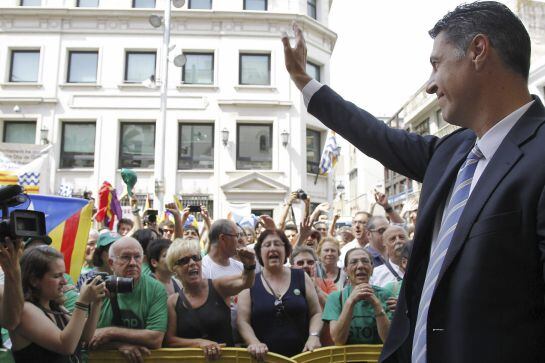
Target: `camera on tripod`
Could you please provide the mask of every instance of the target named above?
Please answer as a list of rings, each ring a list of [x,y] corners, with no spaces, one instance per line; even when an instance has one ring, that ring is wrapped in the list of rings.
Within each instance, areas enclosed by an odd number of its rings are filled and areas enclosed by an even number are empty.
[[[28,201],[28,196],[23,191],[22,187],[18,185],[9,185],[0,187],[0,207],[2,211],[2,218],[0,221],[0,243],[4,243],[5,236],[14,239],[19,238],[23,239],[30,238],[42,238],[46,237],[46,232],[45,215],[43,212],[26,210],[14,210],[10,212],[8,208],[17,206]]]

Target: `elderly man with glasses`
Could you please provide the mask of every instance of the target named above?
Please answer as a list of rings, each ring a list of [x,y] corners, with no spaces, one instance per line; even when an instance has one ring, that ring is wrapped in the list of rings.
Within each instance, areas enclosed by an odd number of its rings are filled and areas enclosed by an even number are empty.
[[[104,302],[95,334],[88,346],[92,349],[117,349],[131,362],[139,362],[143,360],[143,356],[149,354],[149,349],[160,349],[167,327],[167,294],[162,284],[148,275],[141,275],[143,256],[143,251],[139,242],[131,237],[123,237],[113,243],[109,250],[109,263],[115,276],[133,279],[133,292],[114,294],[110,293],[110,298]]]

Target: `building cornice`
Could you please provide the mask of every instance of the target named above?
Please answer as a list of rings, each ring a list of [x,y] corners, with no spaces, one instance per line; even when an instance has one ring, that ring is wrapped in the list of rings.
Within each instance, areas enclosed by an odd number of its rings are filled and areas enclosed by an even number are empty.
[[[14,8],[0,8],[0,33],[22,33],[26,32],[55,33],[101,34],[161,35],[158,31],[149,25],[148,20],[149,15],[162,13],[161,9],[100,9],[78,8],[53,8],[27,9],[20,7]],[[240,11],[209,11],[177,10],[172,12],[171,25],[171,36],[188,36],[192,35],[209,36],[232,36],[280,38],[282,32],[290,29],[292,21],[296,21],[307,34],[307,42],[332,53],[337,37],[336,33],[314,19],[302,14]]]

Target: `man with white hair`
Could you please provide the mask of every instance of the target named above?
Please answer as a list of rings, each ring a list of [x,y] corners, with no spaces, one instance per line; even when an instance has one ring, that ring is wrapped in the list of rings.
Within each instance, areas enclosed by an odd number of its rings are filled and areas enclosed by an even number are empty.
[[[117,348],[130,362],[143,361],[143,355],[149,354],[149,349],[160,349],[167,326],[167,294],[162,284],[158,281],[149,276],[141,274],[143,255],[143,250],[139,242],[131,237],[123,237],[113,243],[109,250],[109,263],[115,276],[133,279],[133,292],[114,294],[110,291],[110,298],[104,302],[95,334],[89,345],[91,349],[108,349]]]

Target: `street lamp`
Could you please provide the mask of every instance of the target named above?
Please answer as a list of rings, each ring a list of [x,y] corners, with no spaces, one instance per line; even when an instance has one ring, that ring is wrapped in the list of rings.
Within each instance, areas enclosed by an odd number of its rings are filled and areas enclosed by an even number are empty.
[[[155,183],[155,199],[158,210],[162,211],[164,203],[164,172],[165,168],[164,164],[165,152],[166,124],[167,104],[168,80],[168,64],[169,62],[168,53],[175,48],[170,46],[170,31],[171,3],[177,8],[181,7],[185,4],[185,0],[167,0],[165,3],[165,8],[163,17],[156,15],[151,15],[148,20],[154,28],[158,28],[163,25],[162,62],[160,90],[160,117],[157,124],[156,137],[155,143],[157,152],[154,169]],[[185,57],[180,54],[173,61],[176,66],[181,67],[185,62]]]
[[[288,144],[289,140],[289,135],[290,135],[288,131],[284,130],[283,131],[280,135],[281,137],[282,144],[285,148]]]

